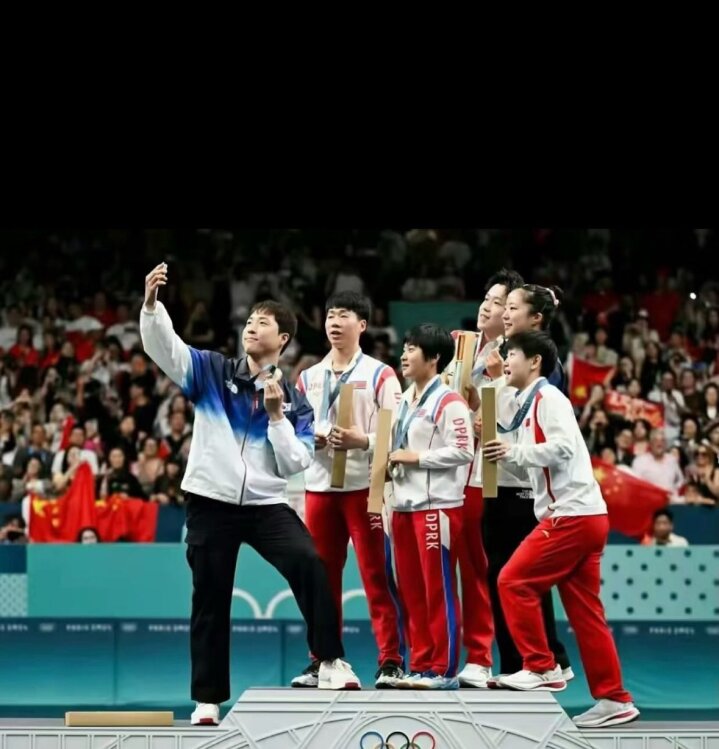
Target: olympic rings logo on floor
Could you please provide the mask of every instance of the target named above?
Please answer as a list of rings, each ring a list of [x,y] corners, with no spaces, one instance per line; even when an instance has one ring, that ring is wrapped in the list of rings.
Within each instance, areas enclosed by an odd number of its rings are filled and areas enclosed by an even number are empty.
[[[426,731],[420,731],[416,733],[410,738],[406,733],[399,731],[394,731],[383,738],[381,734],[375,731],[368,731],[360,737],[359,749],[436,749],[436,741],[433,735]]]

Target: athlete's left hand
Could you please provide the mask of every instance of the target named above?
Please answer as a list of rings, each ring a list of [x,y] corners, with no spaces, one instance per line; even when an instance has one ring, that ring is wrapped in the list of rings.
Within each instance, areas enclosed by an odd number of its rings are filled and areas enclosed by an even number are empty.
[[[512,446],[498,439],[495,439],[482,446],[482,456],[491,462],[496,462],[504,458],[509,452]]]
[[[369,449],[369,437],[358,426],[354,425],[349,428],[344,428],[334,425],[328,439],[329,445],[335,449],[340,450],[360,449],[365,450]]]
[[[283,392],[279,383],[272,378],[268,378],[265,382],[264,389],[264,405],[271,421],[278,421],[284,418],[282,407],[283,403]]]
[[[497,349],[494,349],[489,355],[486,362],[486,372],[493,380],[501,377],[504,371],[504,360]]]
[[[400,464],[415,465],[419,463],[419,454],[415,452],[404,449],[399,449],[390,453],[389,458],[389,462],[395,464]]]

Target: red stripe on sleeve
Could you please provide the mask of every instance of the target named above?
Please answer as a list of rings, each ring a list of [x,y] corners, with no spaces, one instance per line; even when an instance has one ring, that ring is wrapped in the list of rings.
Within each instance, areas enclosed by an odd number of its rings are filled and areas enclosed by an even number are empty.
[[[434,418],[435,423],[438,424],[440,420],[443,411],[450,403],[459,402],[466,405],[466,401],[456,392],[452,391],[445,394],[441,399]]]
[[[534,407],[533,411],[535,444],[546,443],[546,437],[540,425],[537,417],[537,413],[539,402],[542,398],[541,390],[536,394]],[[551,484],[551,475],[548,467],[544,467],[543,471],[547,485],[547,490],[552,502],[556,502],[556,499],[552,491]]]
[[[385,365],[378,378],[375,388],[375,395],[378,397],[382,387],[385,381],[395,374],[391,367]]]

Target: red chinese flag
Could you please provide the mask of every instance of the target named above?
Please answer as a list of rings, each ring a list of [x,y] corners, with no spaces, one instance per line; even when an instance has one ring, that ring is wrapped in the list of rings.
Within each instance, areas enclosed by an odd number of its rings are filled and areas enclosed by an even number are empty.
[[[78,468],[74,478],[67,492],[55,501],[32,496],[30,500],[30,539],[34,542],[76,542],[80,530],[86,527],[97,527],[97,515],[95,505],[95,493],[94,478],[89,464],[82,462]]]
[[[130,498],[123,500],[124,507],[127,519],[128,530],[126,536],[126,540],[142,543],[149,543],[155,541],[159,508],[158,502],[149,502],[141,499]]]
[[[576,357],[571,354],[569,362],[570,400],[575,405],[581,406],[585,404],[589,397],[593,385],[597,384],[607,387],[615,372],[615,368],[610,365],[599,365]]]
[[[67,450],[69,446],[69,440],[72,429],[75,424],[75,420],[72,415],[68,415],[63,423],[60,443],[59,450]]]
[[[104,542],[113,542],[128,535],[127,517],[123,505],[123,499],[118,496],[112,496],[106,499],[101,499],[96,502],[98,520],[97,529],[101,539]]]
[[[664,427],[664,410],[663,405],[637,398],[633,398],[629,395],[612,390],[607,392],[604,402],[604,406],[608,413],[619,416],[628,421],[636,421],[640,419],[646,419],[654,429]]]
[[[157,503],[135,498],[128,498],[114,495],[105,500],[97,501],[98,511],[98,531],[102,540],[106,542],[112,542],[121,539],[136,542],[154,542],[156,534],[159,507]]]
[[[638,478],[627,471],[619,469],[592,456],[592,463],[595,477],[599,484],[608,508],[608,513],[611,529],[640,541],[651,528],[654,511],[667,505],[669,501],[669,493],[660,487]]]

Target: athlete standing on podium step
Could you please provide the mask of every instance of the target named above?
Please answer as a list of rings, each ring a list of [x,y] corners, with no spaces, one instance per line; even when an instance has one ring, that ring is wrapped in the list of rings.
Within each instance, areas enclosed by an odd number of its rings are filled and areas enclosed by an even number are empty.
[[[623,684],[618,654],[600,599],[600,560],[607,541],[609,529],[607,507],[593,473],[590,457],[569,399],[545,379],[553,372],[557,357],[557,347],[545,333],[534,331],[513,335],[508,342],[509,349],[505,369],[509,385],[518,388],[516,399],[521,416],[513,425],[517,440],[495,439],[483,448],[488,461],[500,461],[509,471],[518,470],[529,475],[534,495],[534,512],[539,523],[521,543],[499,575],[500,594],[510,631],[523,657],[523,666],[515,673],[500,677],[501,684],[511,689],[560,691],[566,688],[566,680],[554,654],[550,650],[542,619],[541,598],[556,584],[575,635],[595,706],[572,719],[577,726],[589,728],[625,724],[640,716]]]
[[[503,688],[500,677],[522,669],[522,658],[508,628],[506,613],[502,607],[498,590],[498,578],[501,571],[521,542],[537,526],[531,480],[519,470],[511,473],[500,464],[498,468],[498,498],[485,499],[482,523],[484,544],[489,566],[488,578],[491,597],[496,640],[500,656],[500,675],[489,678],[486,685],[491,688]],[[507,385],[503,372],[504,363],[500,352],[506,352],[506,338],[527,330],[546,330],[561,300],[561,291],[532,284],[523,284],[511,290],[507,296],[503,318],[505,343],[488,355],[486,369],[497,390],[497,415],[499,424],[508,427],[517,414],[516,388]],[[542,596],[543,621],[550,648],[562,670],[565,681],[574,678],[566,650],[556,633],[556,626],[551,589]],[[567,385],[561,365],[558,361],[548,380],[562,389]],[[501,437],[510,442],[516,439],[516,431],[511,431]]]
[[[157,300],[158,289],[167,283],[167,266],[163,263],[154,268],[145,279],[145,301],[141,314],[141,337],[146,352],[195,405],[195,425],[183,487],[187,501],[187,557],[193,578],[191,629],[191,698],[198,703],[190,721],[194,724],[218,724],[220,703],[230,698],[230,613],[237,555],[242,542],[249,544],[287,579],[307,625],[308,644],[320,660],[318,687],[328,689],[359,689],[360,683],[348,663],[344,663],[338,615],[329,586],[326,569],[305,526],[286,502],[287,478],[309,467],[314,449],[313,412],[306,399],[286,382],[278,382],[275,375],[281,351],[288,345],[296,331],[297,322],[292,312],[279,303],[268,301],[254,304],[243,332],[244,357],[230,360],[220,353],[193,349],[176,336],[165,306]]]
[[[360,337],[370,317],[370,301],[356,292],[340,292],[327,299],[325,329],[332,348],[323,361],[302,372],[297,383],[298,390],[306,395],[315,412],[315,456],[305,475],[305,521],[320,554],[327,566],[334,600],[342,612],[342,579],[349,539],[353,544],[379,652],[375,688],[391,688],[403,674],[404,651],[400,626],[399,603],[394,583],[388,528],[384,514],[367,514],[371,457],[374,447],[378,409],[383,408],[396,412],[401,395],[401,387],[393,369],[380,361],[363,353],[360,347]],[[335,424],[340,388],[343,383],[353,384],[352,428],[344,429]],[[331,488],[332,449],[348,450],[344,489]],[[293,687],[313,687],[317,685],[318,663],[316,659],[291,682]]]
[[[410,649],[410,674],[396,682],[397,688],[445,690],[460,688],[456,675],[459,662],[461,630],[460,609],[456,578],[457,544],[462,529],[464,494],[469,468],[474,454],[471,414],[465,399],[442,382],[439,374],[451,361],[455,347],[449,332],[433,324],[422,324],[411,329],[407,335],[401,360],[403,375],[414,383],[404,392],[393,432],[392,449],[389,458],[393,483],[392,525],[399,591],[407,621]]]
[[[488,580],[488,562],[482,538],[482,520],[484,503],[481,478],[481,449],[477,446],[465,493],[462,531],[457,543],[462,595],[462,629],[463,643],[467,653],[467,662],[457,676],[461,687],[485,688],[492,677],[492,642],[494,638],[494,626]],[[487,358],[502,343],[504,330],[503,316],[508,293],[524,283],[522,277],[515,271],[503,269],[488,279],[485,289],[485,298],[478,310],[477,325],[479,339],[472,371],[472,385],[479,390],[483,386],[492,386],[493,381],[486,372]],[[459,335],[460,331],[454,331],[453,336]]]

